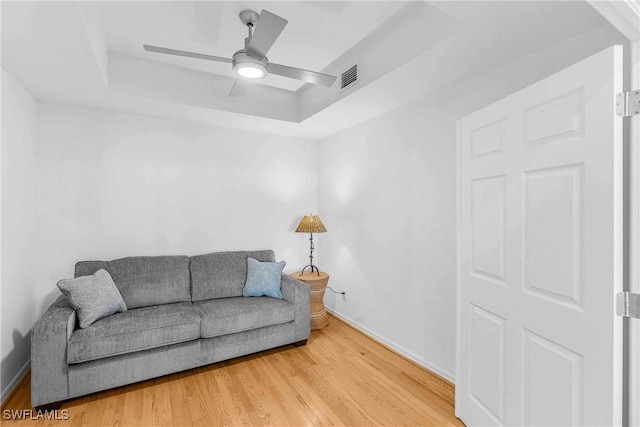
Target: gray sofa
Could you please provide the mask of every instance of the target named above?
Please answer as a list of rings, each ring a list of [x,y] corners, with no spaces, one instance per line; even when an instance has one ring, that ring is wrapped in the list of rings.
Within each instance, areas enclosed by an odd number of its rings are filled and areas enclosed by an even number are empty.
[[[87,328],[79,329],[75,311],[63,296],[59,297],[34,325],[32,333],[31,400],[34,407],[55,407],[60,401],[288,344],[304,345],[310,334],[309,286],[283,273],[281,281],[282,299],[263,297],[242,297],[247,271],[247,256],[262,261],[274,262],[273,250],[246,252],[223,252],[194,256],[132,257],[109,261],[81,261],[75,265],[75,277],[90,275],[102,268],[110,273],[129,310],[97,321]]]

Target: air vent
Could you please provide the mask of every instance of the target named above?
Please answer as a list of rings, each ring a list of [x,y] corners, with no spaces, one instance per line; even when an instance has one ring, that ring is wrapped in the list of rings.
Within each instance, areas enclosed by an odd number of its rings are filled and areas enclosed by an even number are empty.
[[[356,84],[359,80],[358,64],[356,64],[341,74],[341,91]]]

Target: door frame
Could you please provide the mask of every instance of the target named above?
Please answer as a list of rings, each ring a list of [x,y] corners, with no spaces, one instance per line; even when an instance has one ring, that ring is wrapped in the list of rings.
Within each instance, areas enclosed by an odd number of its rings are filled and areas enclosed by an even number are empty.
[[[629,282],[626,286],[626,290],[636,293],[640,293],[640,115],[636,115],[629,118],[628,134],[625,142],[629,143],[629,199],[628,226],[627,231],[629,235]],[[594,9],[629,40],[629,68],[625,70],[627,74],[625,90],[640,90],[640,0],[587,0]],[[625,338],[628,343],[628,369],[629,377],[627,406],[628,414],[628,425],[633,426],[640,426],[640,321],[633,319],[624,319],[627,324],[627,333]]]
[[[640,116],[635,116],[631,119],[630,128],[630,149],[631,157],[630,161],[631,177],[630,193],[631,197],[630,204],[630,267],[630,276],[629,291],[640,294]],[[629,324],[629,365],[630,370],[629,401],[629,424],[633,426],[640,426],[640,321],[636,320]],[[640,30],[638,30],[636,39],[630,42],[631,48],[631,80],[633,89],[640,89]]]

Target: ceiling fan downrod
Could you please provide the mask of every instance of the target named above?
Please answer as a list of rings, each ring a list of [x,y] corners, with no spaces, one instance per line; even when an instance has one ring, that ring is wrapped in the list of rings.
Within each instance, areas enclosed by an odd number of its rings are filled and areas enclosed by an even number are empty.
[[[253,36],[253,29],[259,18],[259,14],[252,10],[244,10],[238,14],[241,21],[244,25],[248,27],[248,38],[245,39],[245,48],[248,46]]]

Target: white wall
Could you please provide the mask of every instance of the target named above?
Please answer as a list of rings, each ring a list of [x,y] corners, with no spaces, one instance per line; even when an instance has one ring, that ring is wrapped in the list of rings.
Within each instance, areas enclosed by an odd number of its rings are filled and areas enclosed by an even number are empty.
[[[137,255],[183,254],[191,255],[213,251],[272,248],[278,260],[286,260],[288,268],[305,265],[306,238],[293,232],[301,216],[317,209],[316,141],[210,127],[196,123],[59,105],[41,104],[39,112],[38,170],[39,226],[37,231],[39,242],[40,295],[50,293],[57,295],[56,280],[73,275],[74,262],[85,259],[109,259]]]
[[[456,196],[455,143],[455,116],[448,112],[430,108],[425,105],[414,105],[322,140],[319,145],[319,198],[320,214],[328,230],[318,245],[322,255],[322,268],[331,274],[330,287],[347,292],[346,301],[328,291],[325,299],[328,307],[417,361],[448,378],[452,377],[455,354],[455,207]]]
[[[323,139],[319,143],[318,177],[320,214],[329,232],[321,235],[317,245],[322,256],[321,268],[331,274],[330,287],[347,292],[346,301],[328,291],[324,300],[330,309],[421,364],[451,380],[455,378],[456,262],[456,122],[459,118],[611,45],[626,40],[608,24],[571,39],[448,88],[442,88],[432,96]]]
[[[1,290],[0,294],[1,316],[1,370],[0,389],[3,393],[21,371],[30,358],[30,330],[36,317],[36,270],[35,247],[36,213],[36,167],[35,148],[37,136],[37,119],[38,105],[35,99],[9,74],[3,70],[1,80],[2,93],[1,174],[1,204],[2,208],[1,225],[2,234],[1,245]]]

